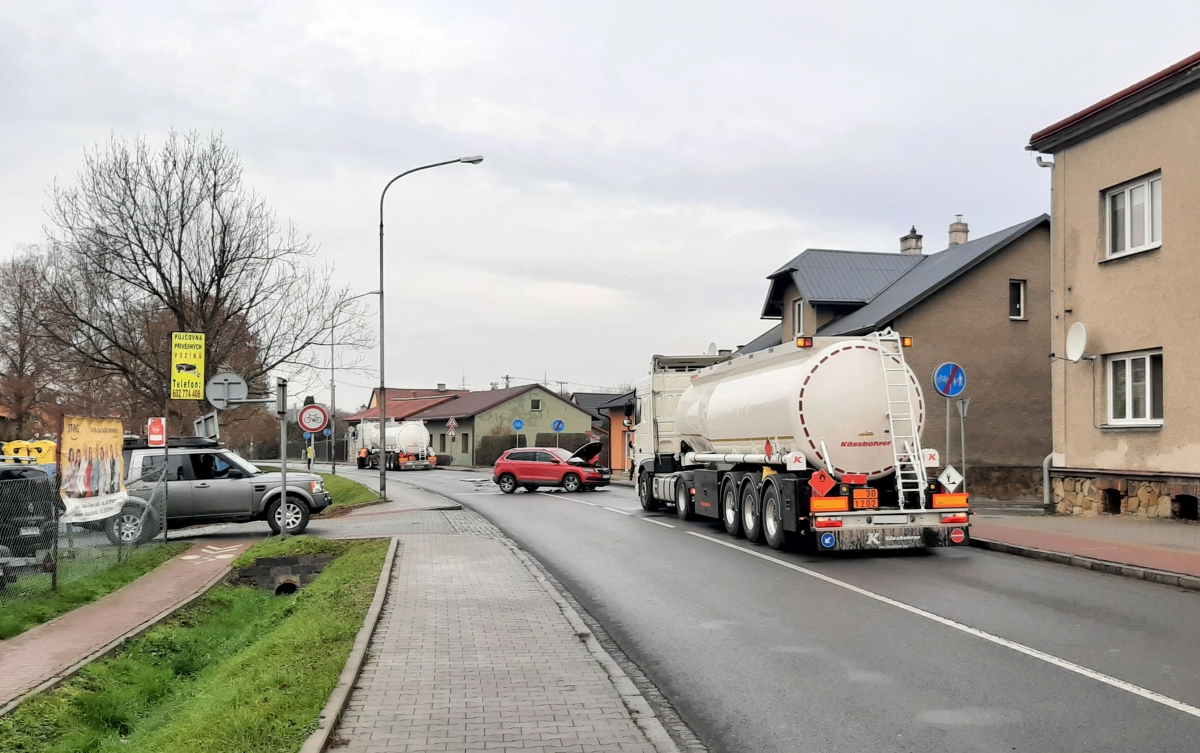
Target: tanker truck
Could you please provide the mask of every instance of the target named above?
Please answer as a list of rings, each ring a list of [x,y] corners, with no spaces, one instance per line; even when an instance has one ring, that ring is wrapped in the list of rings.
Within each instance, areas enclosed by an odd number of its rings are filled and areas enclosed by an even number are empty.
[[[399,424],[389,423],[385,434],[386,444],[385,453],[381,453],[382,444],[380,440],[378,422],[364,422],[359,425],[355,438],[356,450],[367,449],[366,458],[359,456],[359,467],[377,469],[383,456],[389,470],[425,470],[435,467],[437,459],[431,447],[429,432],[422,421],[405,421]]]
[[[748,355],[654,356],[650,375],[639,381],[635,390],[633,471],[642,508],[650,512],[672,504],[681,520],[699,517],[719,520],[729,534],[778,549],[793,542],[818,551],[909,548],[960,545],[968,542],[968,495],[951,493],[926,476],[926,465],[938,466],[937,453],[919,445],[926,414],[919,380],[905,362],[904,349],[912,341],[888,330],[863,337],[803,338]]]

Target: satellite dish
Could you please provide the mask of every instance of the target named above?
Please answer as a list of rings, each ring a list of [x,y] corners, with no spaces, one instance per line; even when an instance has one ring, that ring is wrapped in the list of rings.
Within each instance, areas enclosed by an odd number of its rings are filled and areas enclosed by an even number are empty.
[[[1069,330],[1066,340],[1066,355],[1067,359],[1073,362],[1079,362],[1085,352],[1087,337],[1085,326],[1082,322],[1076,322]]]
[[[707,355],[717,355],[717,346],[715,342],[711,342],[707,349]]]

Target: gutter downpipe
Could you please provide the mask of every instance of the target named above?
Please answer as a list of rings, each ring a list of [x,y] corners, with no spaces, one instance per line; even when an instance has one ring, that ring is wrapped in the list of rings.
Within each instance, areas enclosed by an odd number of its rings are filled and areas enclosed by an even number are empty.
[[[1051,492],[1050,469],[1053,456],[1053,452],[1045,457],[1042,464],[1043,476],[1043,498],[1044,512],[1050,515],[1053,509],[1051,501]]]
[[[1036,162],[1039,167],[1050,169],[1051,173],[1051,184],[1050,241],[1051,251],[1049,275],[1049,281],[1051,304],[1051,316],[1053,317],[1055,309],[1054,300],[1055,293],[1054,284],[1055,225],[1054,216],[1055,204],[1054,206],[1055,195],[1054,176],[1057,160],[1051,161],[1043,159],[1041,155],[1036,155]],[[1043,474],[1043,502],[1044,514],[1052,514],[1053,510],[1051,492],[1050,469],[1053,458],[1053,409],[1052,412],[1052,452],[1045,457],[1042,464]],[[1052,360],[1051,368],[1055,366]],[[1053,359],[1055,354],[1050,354]],[[1053,327],[1053,318],[1051,322]]]

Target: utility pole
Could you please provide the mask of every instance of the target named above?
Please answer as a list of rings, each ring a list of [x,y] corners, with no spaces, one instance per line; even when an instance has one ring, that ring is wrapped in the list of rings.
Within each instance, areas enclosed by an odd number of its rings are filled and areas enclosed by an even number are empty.
[[[509,375],[504,375],[503,377],[505,384],[505,389],[509,389],[511,382],[512,377]]]

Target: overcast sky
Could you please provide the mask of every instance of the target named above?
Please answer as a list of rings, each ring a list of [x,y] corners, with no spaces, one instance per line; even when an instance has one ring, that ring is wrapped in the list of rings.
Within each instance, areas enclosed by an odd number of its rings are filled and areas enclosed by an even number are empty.
[[[503,375],[570,380],[575,391],[615,385],[642,376],[653,353],[688,353],[743,344],[774,323],[758,320],[769,273],[808,246],[894,252],[911,224],[924,234],[926,250],[943,248],[953,214],[963,214],[975,236],[1009,226],[1048,210],[1048,175],[1023,148],[1031,133],[1197,51],[1200,3],[1018,0],[938,3],[749,1],[333,2],[57,3],[0,3],[0,252],[41,240],[48,185],[75,180],[84,149],[113,135],[160,143],[168,129],[220,131],[245,160],[247,182],[318,242],[338,281],[363,292],[376,288],[378,192],[391,176],[412,166],[465,155],[484,154],[481,166],[456,165],[414,175],[393,186],[387,202],[388,384],[399,386],[466,385],[483,390]],[[339,378],[339,404],[361,404],[377,376],[361,371]]]

